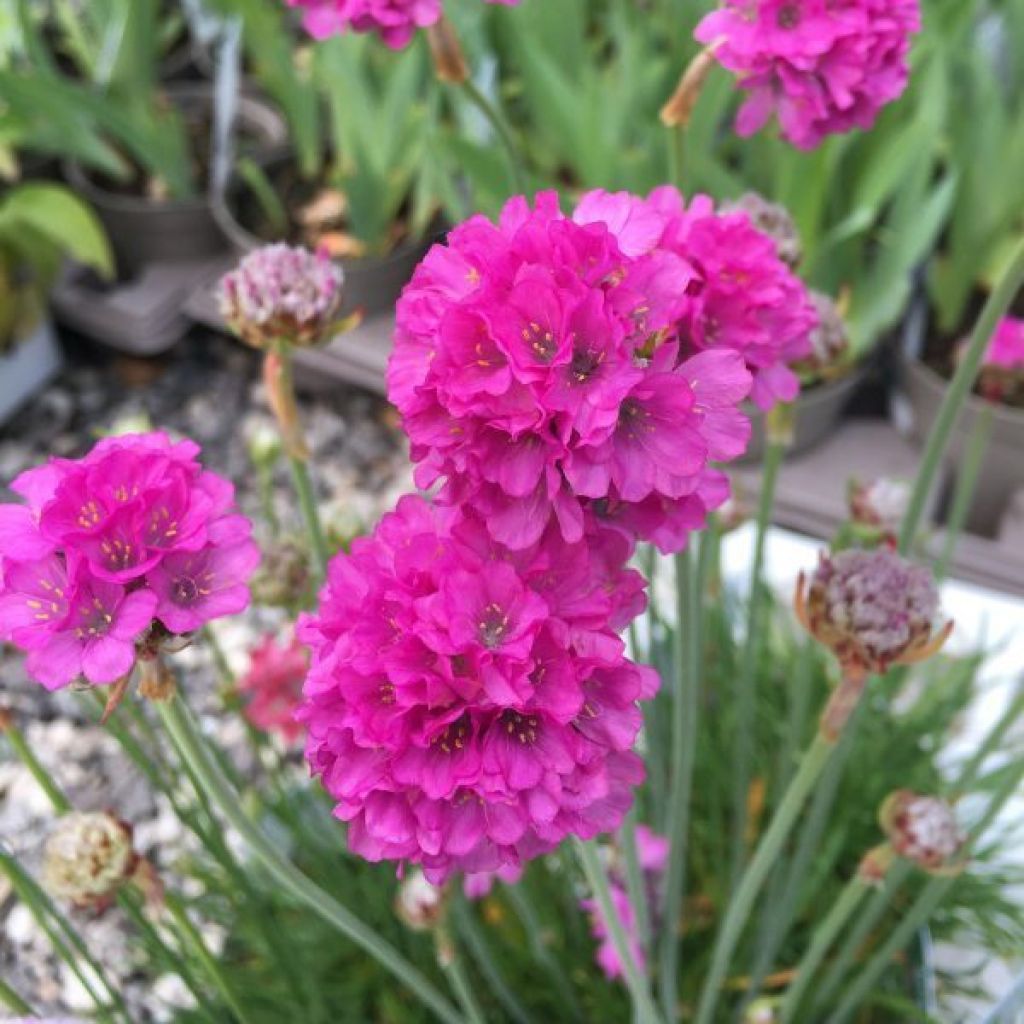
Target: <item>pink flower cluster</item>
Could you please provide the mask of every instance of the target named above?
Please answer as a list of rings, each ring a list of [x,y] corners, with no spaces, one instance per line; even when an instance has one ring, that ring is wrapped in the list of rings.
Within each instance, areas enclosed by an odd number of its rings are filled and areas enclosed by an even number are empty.
[[[907,83],[909,38],[920,29],[920,0],[723,0],[721,7],[705,16],[694,34],[700,43],[714,47],[718,61],[737,76],[740,87],[749,93],[737,116],[737,132],[745,137],[756,132],[776,113],[784,136],[798,148],[813,149],[826,135],[871,127],[880,109],[901,95]]]
[[[250,600],[246,582],[260,560],[248,520],[233,513],[233,485],[199,466],[197,445],[190,441],[173,442],[162,432],[104,438],[81,460],[54,459],[19,476],[10,486],[26,503],[0,505],[0,638],[28,651],[28,673],[50,690],[65,687],[81,675],[92,684],[111,683],[127,673],[135,662],[137,642],[156,625],[169,634],[188,634],[210,619],[242,610]]]
[[[637,857],[646,889],[645,896],[652,907],[655,903],[655,886],[667,863],[670,850],[669,840],[658,835],[641,824],[636,830]],[[643,973],[646,968],[646,957],[625,880],[625,872],[613,864],[610,874],[610,888],[613,905],[627,935],[628,944],[634,961]],[[624,977],[625,970],[612,939],[604,916],[596,900],[587,898],[580,904],[591,916],[592,935],[598,941],[597,962],[606,976],[611,979]]]
[[[686,208],[678,191],[664,187],[646,199],[596,191],[583,197],[572,218],[563,215],[553,194],[541,194],[532,209],[522,197],[509,201],[496,225],[477,215],[429,252],[399,301],[395,347],[388,373],[389,396],[402,413],[421,487],[445,480],[442,500],[457,504],[471,500],[484,516],[495,540],[517,550],[535,543],[554,517],[566,542],[577,543],[591,514],[666,551],[678,550],[728,494],[726,478],[708,464],[734,459],[746,449],[750,425],[738,406],[751,390],[761,405],[795,396],[799,383],[785,363],[805,354],[815,315],[804,288],[780,259],[774,245],[743,212],[721,215],[701,196]]]
[[[984,365],[1010,371],[1024,371],[1024,319],[1005,317],[1000,321],[984,358]]]
[[[624,567],[630,544],[617,532],[595,525],[587,536],[567,546],[554,523],[535,544],[515,552],[498,546],[473,512],[407,495],[374,531],[332,562],[317,616],[300,620],[300,637],[314,652],[299,718],[308,726],[307,759],[337,803],[335,814],[349,823],[349,847],[372,862],[387,859],[420,863],[431,882],[441,883],[456,869],[473,873],[498,871],[552,849],[569,833],[588,838],[618,826],[631,801],[631,788],[644,776],[641,760],[631,750],[642,721],[637,701],[652,696],[658,682],[654,671],[627,661],[618,631],[644,607],[643,578]]]
[[[289,5],[305,9],[304,24],[312,36],[320,39],[351,30],[358,32],[375,31],[388,46],[397,49],[405,47],[417,30],[436,24],[442,14],[442,0],[287,0]],[[486,2],[515,6],[521,0],[486,0]]]
[[[277,732],[287,743],[294,743],[302,734],[302,727],[294,718],[302,698],[302,685],[309,667],[308,653],[297,637],[292,637],[288,643],[280,645],[273,635],[268,635],[251,651],[249,671],[238,682],[239,691],[248,698],[244,711],[245,716],[252,725],[265,732]]]

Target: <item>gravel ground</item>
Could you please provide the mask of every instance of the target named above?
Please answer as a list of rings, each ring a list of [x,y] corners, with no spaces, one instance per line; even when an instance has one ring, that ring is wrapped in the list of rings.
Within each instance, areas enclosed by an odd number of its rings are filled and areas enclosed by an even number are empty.
[[[21,471],[53,454],[82,455],[99,433],[128,418],[148,417],[154,425],[191,437],[202,445],[205,464],[237,482],[240,507],[254,519],[260,516],[260,496],[247,451],[247,439],[272,423],[263,399],[257,355],[224,338],[203,332],[184,341],[166,358],[145,361],[103,355],[73,339],[66,339],[71,363],[61,377],[0,432],[0,501],[11,497],[5,486]],[[157,800],[112,736],[94,724],[96,711],[86,695],[66,691],[50,694],[26,679],[19,654],[0,645],[0,706],[9,707],[30,743],[80,810],[110,809],[134,825],[137,850],[167,874],[189,843],[165,799]],[[366,528],[412,484],[406,451],[393,411],[378,397],[339,385],[336,391],[303,402],[307,432],[316,455],[315,474],[321,503],[329,522],[346,535]],[[92,1005],[80,982],[52,955],[46,938],[0,877],[0,974],[41,1012],[53,1014],[84,1012]],[[130,931],[116,908],[101,914],[75,910],[69,915],[98,960],[123,991],[135,1021],[170,1020],[175,1006],[189,1004],[180,982],[169,974],[152,985],[137,970]],[[0,839],[34,874],[53,816],[45,798],[20,762],[0,757]],[[190,697],[206,728],[245,772],[248,748],[240,721],[220,715],[214,699],[215,673],[204,649],[198,646],[178,655],[187,675]],[[260,609],[221,625],[217,633],[234,668],[242,669],[255,636],[283,625],[280,614]],[[275,507],[285,532],[300,529],[286,466],[280,465],[274,476]],[[223,937],[206,925],[207,940],[214,949]]]

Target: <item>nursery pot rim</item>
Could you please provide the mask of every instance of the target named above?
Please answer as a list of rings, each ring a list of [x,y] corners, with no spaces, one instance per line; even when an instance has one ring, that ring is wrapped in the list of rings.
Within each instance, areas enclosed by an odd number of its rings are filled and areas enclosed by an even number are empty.
[[[237,164],[231,168],[225,187],[222,192],[209,198],[214,219],[233,247],[242,254],[247,254],[272,242],[259,237],[242,224],[228,200],[229,193],[239,180]],[[407,259],[412,252],[430,247],[446,230],[439,225],[436,231],[431,226],[421,238],[407,237],[387,253],[379,256],[333,258],[346,272],[354,270],[370,274]],[[292,159],[295,151],[286,146],[265,154],[261,162],[264,168]],[[443,226],[443,219],[439,214],[436,223]]]
[[[69,183],[89,201],[113,211],[133,214],[146,213],[156,215],[206,211],[212,205],[208,187],[204,187],[193,197],[156,200],[141,196],[123,194],[104,187],[95,181],[79,160],[67,159],[63,161],[63,171]],[[264,145],[270,147],[277,145],[286,134],[287,129],[283,118],[270,103],[257,96],[242,92],[237,96],[239,121],[248,121],[265,130],[268,140]],[[170,82],[162,85],[162,91],[178,108],[187,111],[189,104],[212,103],[215,91],[211,82]]]

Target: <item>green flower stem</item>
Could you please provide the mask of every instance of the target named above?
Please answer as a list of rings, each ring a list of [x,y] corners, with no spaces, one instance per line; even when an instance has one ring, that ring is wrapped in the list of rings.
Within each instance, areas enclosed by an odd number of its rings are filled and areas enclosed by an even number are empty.
[[[679,125],[668,128],[667,144],[668,148],[669,182],[685,193],[684,180],[686,157],[686,126]]]
[[[435,935],[438,964],[444,972],[469,1024],[487,1024],[469,980],[465,973],[454,938],[447,925],[442,925],[437,928]]]
[[[327,544],[318,513],[308,463],[289,454],[288,459],[292,474],[294,485],[308,536],[315,565],[317,579],[321,581],[326,578],[329,557]]]
[[[912,546],[922,519],[926,502],[962,407],[973,387],[989,341],[1024,283],[1024,241],[1018,247],[1001,279],[989,296],[973,330],[969,343],[962,353],[958,367],[950,382],[928,439],[899,537],[899,550],[905,554]]]
[[[12,722],[3,732],[15,753],[43,791],[58,814],[65,814],[71,810],[71,805],[67,798],[50,774],[38,759],[19,729]]]
[[[761,648],[763,612],[765,608],[763,574],[767,531],[771,521],[779,473],[788,445],[785,440],[772,437],[770,428],[764,457],[748,598],[746,628],[739,670],[736,676],[732,701],[736,715],[732,769],[732,816],[730,838],[730,889],[741,873],[745,857],[748,816],[748,800],[752,769],[756,674],[757,662]]]
[[[891,931],[886,940],[876,951],[845,993],[837,1008],[828,1019],[828,1024],[842,1024],[854,1014],[898,953],[902,951],[920,929],[926,925],[949,891],[957,882],[957,876],[944,875],[931,877],[899,924]],[[974,845],[994,820],[1008,800],[1015,794],[1024,777],[1024,760],[1020,760],[1015,771],[1009,772],[995,793],[985,813],[970,830],[961,857],[966,858]]]
[[[510,181],[515,193],[526,194],[526,182],[521,157],[511,131],[505,120],[494,104],[488,99],[468,75],[461,84],[461,88],[468,99],[478,110],[490,125],[499,139],[505,151],[509,167]]]
[[[483,930],[479,925],[471,909],[461,895],[455,895],[452,911],[457,926],[466,946],[497,999],[511,1020],[518,1024],[533,1024],[532,1017],[509,986],[504,977]]]
[[[564,1009],[578,1022],[585,1019],[569,978],[545,941],[543,925],[530,901],[522,884],[511,884],[504,887],[504,891],[522,924],[534,958],[544,969],[557,990]]]
[[[0,976],[0,1003],[13,1012],[20,1015],[36,1017],[36,1013],[30,1005]]]
[[[668,804],[668,835],[670,847],[663,892],[659,984],[660,1010],[667,1021],[675,1019],[678,994],[678,968],[682,910],[684,905],[693,780],[696,756],[701,658],[703,583],[699,569],[696,552],[691,549],[676,556],[677,619],[674,632],[677,687],[672,706],[672,768]]]
[[[761,840],[732,897],[716,939],[711,964],[702,989],[696,1020],[697,1024],[711,1024],[731,960],[755,901],[769,873],[776,862],[806,800],[833,754],[835,745],[819,732],[803,757],[800,766]]]
[[[788,988],[776,1018],[781,1024],[789,1024],[800,1005],[802,999],[832,944],[870,891],[870,886],[857,873],[846,885],[824,919],[815,930],[810,945],[798,965],[796,976]]]
[[[156,706],[182,761],[188,761],[212,803],[238,832],[281,889],[319,915],[390,971],[442,1020],[450,1024],[461,1024],[461,1017],[429,980],[389,943],[289,862],[242,810],[237,792],[233,792],[207,748],[183,702],[178,698]]]
[[[126,1022],[132,1020],[120,994],[107,977],[101,966],[91,955],[84,941],[71,924],[67,916],[59,911],[42,888],[22,868],[12,854],[0,846],[0,869],[8,878],[14,891],[30,911],[57,954],[69,967],[95,1005],[97,1014],[102,1021],[109,1022],[115,1020],[109,1007],[114,1006]],[[94,984],[96,979],[107,994],[109,1003],[102,997]]]
[[[251,1019],[240,1004],[237,994],[221,969],[219,964],[208,948],[201,934],[189,917],[183,904],[176,893],[168,892],[165,895],[165,905],[178,930],[195,955],[213,985],[221,995],[225,1003],[240,1024],[251,1024]]]
[[[635,801],[624,821],[620,834],[620,844],[625,864],[627,891],[641,944],[644,949],[649,949],[651,940],[651,924],[647,890],[640,861],[636,831],[637,825],[637,809]]]
[[[640,1024],[659,1024],[660,1019],[644,977],[635,960],[623,925],[612,899],[608,879],[600,859],[598,848],[593,841],[586,842],[574,837],[574,844],[589,885],[595,896],[603,919],[623,969],[627,986],[632,1000],[635,1020]]]
[[[935,579],[941,581],[946,577],[959,537],[963,530],[974,496],[984,457],[991,435],[993,423],[993,405],[987,401],[976,419],[962,457],[949,514],[947,518],[945,540],[942,552],[934,570]]]

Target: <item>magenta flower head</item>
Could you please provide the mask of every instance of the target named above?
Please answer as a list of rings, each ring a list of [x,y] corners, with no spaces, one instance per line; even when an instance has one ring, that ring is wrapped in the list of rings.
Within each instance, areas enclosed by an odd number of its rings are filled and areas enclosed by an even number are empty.
[[[554,523],[536,544],[514,552],[495,544],[483,523],[471,513],[409,496],[381,521],[373,535],[353,542],[351,553],[334,558],[316,615],[300,620],[300,636],[312,649],[312,663],[298,717],[308,729],[306,758],[336,802],[335,815],[349,823],[349,848],[371,861],[390,860],[420,864],[429,880],[440,885],[456,870],[473,874],[514,867],[557,846],[569,834],[590,837],[618,826],[631,801],[631,789],[643,776],[642,762],[631,750],[641,724],[638,700],[652,696],[658,681],[652,670],[629,663],[617,632],[642,606],[642,578],[624,567],[629,548],[617,532],[601,528],[576,544],[566,544]]]
[[[27,672],[50,690],[65,687],[80,677],[95,685],[121,680],[131,669],[143,640],[151,648],[170,635],[190,632],[209,619],[243,610],[250,600],[246,583],[260,558],[247,520],[233,513],[233,488],[226,480],[203,469],[196,459],[200,448],[191,441],[173,442],[163,433],[106,437],[80,460],[55,459],[18,477],[10,486],[26,503],[0,505],[0,638],[28,651]]]
[[[287,0],[290,6],[302,8],[304,12],[303,23],[308,32],[316,38],[321,39],[347,31],[364,32],[376,32],[389,47],[400,49],[407,45],[417,30],[435,25],[442,16],[442,0]],[[487,2],[515,6],[521,0],[487,0]]]
[[[1000,322],[985,355],[978,379],[977,392],[989,400],[1024,407],[1024,319],[1005,317]]]
[[[738,86],[749,94],[737,115],[736,130],[744,137],[759,131],[773,114],[778,116],[783,136],[800,149],[814,149],[826,135],[871,127],[880,109],[901,95],[907,85],[909,37],[920,29],[919,0],[845,0],[841,4],[825,0],[724,0],[719,8],[705,16],[696,29],[695,38],[712,49],[717,60],[737,77]]]
[[[343,270],[323,251],[314,254],[303,248],[276,243],[255,250],[244,257],[236,269],[224,275],[218,286],[218,300],[221,313],[231,330],[248,344],[260,349],[267,349],[282,342],[294,346],[314,346],[327,340],[336,324],[342,300]]]
[[[294,636],[288,643],[279,644],[274,636],[268,634],[250,653],[250,669],[239,681],[239,689],[248,699],[244,709],[245,716],[254,727],[266,732],[277,732],[287,743],[294,743],[303,732],[295,717],[301,699],[302,687],[309,665],[308,651]]]
[[[709,464],[735,458],[746,449],[750,424],[738,409],[752,382],[743,357],[731,349],[682,352],[681,325],[690,313],[700,276],[684,249],[658,248],[667,220],[660,209],[632,196],[592,193],[584,197],[572,218],[564,216],[554,194],[541,194],[532,208],[521,197],[508,202],[497,224],[475,216],[428,253],[399,302],[394,352],[388,370],[389,395],[403,415],[421,487],[444,480],[443,502],[471,502],[482,513],[495,540],[517,550],[535,545],[553,520],[567,543],[578,543],[593,515],[631,539],[651,539],[665,550],[678,550],[729,492],[724,477]]]
[[[939,608],[939,595],[931,574],[926,568],[912,564],[885,546],[871,550],[851,549],[822,557],[807,587],[802,576],[797,591],[797,613],[803,624],[818,641],[832,650],[845,669],[852,672],[883,673],[896,664],[908,664],[923,660],[940,650],[952,629],[952,623],[932,634]]]
[[[953,809],[948,802],[937,797],[920,795],[909,790],[899,790],[890,795],[883,804],[879,814],[880,823],[894,852],[925,870],[934,873],[948,867],[964,846],[965,837],[959,826]]]

